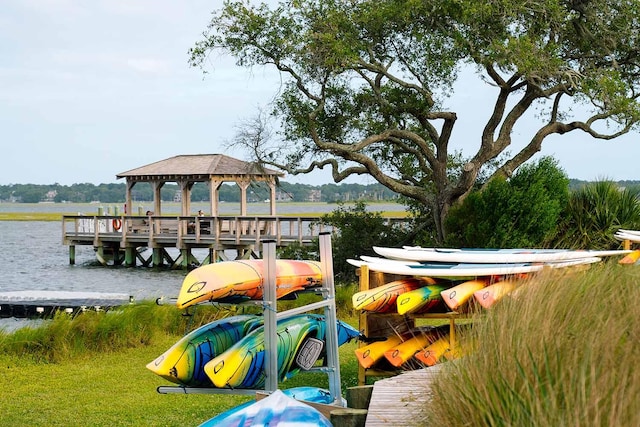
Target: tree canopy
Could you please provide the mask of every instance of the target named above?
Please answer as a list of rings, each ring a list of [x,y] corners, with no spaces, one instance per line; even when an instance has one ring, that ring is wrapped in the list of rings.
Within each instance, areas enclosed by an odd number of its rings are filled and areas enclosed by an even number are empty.
[[[546,137],[579,131],[602,140],[613,139],[636,128],[640,115],[637,97],[640,50],[640,1],[586,0],[443,0],[436,2],[409,0],[291,0],[272,5],[228,0],[215,12],[203,37],[190,51],[191,65],[204,67],[209,54],[216,50],[235,57],[238,66],[273,66],[280,72],[283,82],[270,112],[281,128],[277,138],[266,138],[262,121],[256,122],[242,140],[258,160],[294,174],[330,166],[336,183],[355,174],[368,174],[387,187],[427,207],[434,220],[440,240],[445,237],[444,220],[450,207],[466,197],[477,183],[498,176],[509,179],[516,169],[538,153]],[[447,107],[456,94],[452,89],[462,69],[471,68],[479,83],[492,86],[494,96],[476,109],[487,114],[486,125],[475,138],[475,153],[457,153],[449,149],[458,115]],[[528,116],[535,110],[538,124],[512,154],[514,127]]]

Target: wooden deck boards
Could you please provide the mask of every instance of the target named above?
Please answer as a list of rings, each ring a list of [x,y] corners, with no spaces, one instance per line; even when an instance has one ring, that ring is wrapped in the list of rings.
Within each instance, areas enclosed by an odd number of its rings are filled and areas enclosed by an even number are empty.
[[[421,413],[430,396],[430,387],[433,377],[440,369],[442,365],[438,364],[431,367],[414,371],[410,371],[393,377],[375,382],[366,420],[366,427],[382,426],[387,427],[393,426],[406,427],[418,424],[421,420]]]

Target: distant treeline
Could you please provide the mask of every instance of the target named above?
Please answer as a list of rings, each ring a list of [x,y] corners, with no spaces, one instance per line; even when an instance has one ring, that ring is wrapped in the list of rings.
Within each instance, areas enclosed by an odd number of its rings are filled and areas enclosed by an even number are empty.
[[[81,203],[98,201],[104,203],[125,203],[126,183],[98,184],[80,183],[71,185],[53,184],[49,185],[21,184],[0,185],[0,201],[5,202],[37,203],[42,202],[66,202]],[[304,202],[308,201],[331,202],[347,202],[356,200],[375,201],[388,201],[397,199],[398,195],[380,184],[363,185],[359,184],[326,184],[318,186],[280,182],[277,188],[277,200],[284,201]],[[264,183],[256,183],[251,185],[247,191],[248,202],[258,202],[270,199],[270,189]],[[219,200],[226,202],[240,202],[240,188],[232,183],[225,183],[220,187]],[[138,183],[133,187],[132,196],[134,201],[153,201],[153,191],[150,183]],[[163,201],[177,201],[181,195],[177,184],[167,183],[161,188],[161,197]],[[197,183],[193,186],[191,198],[192,202],[209,201],[209,189],[205,183]]]
[[[58,184],[43,185],[29,184],[20,184],[0,185],[0,202],[39,203],[37,202],[66,202],[81,203],[98,201],[104,203],[125,203],[126,183],[98,184],[80,183],[67,186]],[[333,203],[359,200],[370,201],[389,201],[398,199],[398,195],[380,184],[324,184],[318,186],[280,182],[277,188],[277,200],[282,201],[305,202],[311,201]],[[226,183],[221,186],[219,193],[220,202],[240,202],[240,190],[235,184]],[[254,183],[248,190],[248,198],[251,203],[270,199],[269,187],[262,183]],[[134,201],[153,201],[153,191],[150,183],[138,183],[133,187],[132,196]],[[180,192],[177,184],[166,183],[161,190],[162,201],[179,201]],[[209,189],[205,183],[196,183],[192,189],[192,202],[209,201]],[[622,188],[640,188],[640,181],[618,181],[617,185]],[[570,189],[577,189],[590,182],[572,179],[570,183]]]

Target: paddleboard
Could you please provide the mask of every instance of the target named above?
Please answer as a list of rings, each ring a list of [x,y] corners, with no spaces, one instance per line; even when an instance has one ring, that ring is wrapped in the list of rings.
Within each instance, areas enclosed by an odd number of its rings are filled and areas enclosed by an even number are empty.
[[[376,253],[386,258],[395,259],[428,262],[473,263],[539,263],[563,261],[585,258],[624,255],[630,253],[630,250],[578,250],[544,249],[457,249],[410,247],[399,248],[379,247],[372,247]]]
[[[422,278],[410,278],[394,281],[368,290],[357,292],[352,296],[353,309],[371,312],[377,312],[382,313],[387,312],[396,311],[396,301],[399,295],[415,290],[424,286],[434,284],[436,280],[426,277]]]
[[[616,239],[621,241],[628,240],[632,242],[640,242],[640,235],[634,233],[622,232],[619,231],[614,234],[614,236]]]
[[[618,232],[630,234],[639,235],[640,237],[640,230],[623,229],[619,229]]]
[[[224,352],[211,360],[204,366],[204,370],[216,388],[234,388],[247,389],[260,388],[264,386],[265,378],[264,366],[265,360],[265,346],[264,327],[260,326]],[[325,336],[325,322],[323,316],[311,314],[302,314],[277,321],[277,331],[278,343],[277,347],[278,381],[283,381],[299,372],[301,367],[296,361],[300,348],[307,339],[314,339],[324,342]],[[338,346],[361,335],[356,329],[341,321],[337,321],[338,337]]]
[[[221,418],[217,417],[200,425],[203,426],[233,427],[268,426],[327,427],[332,427],[331,422],[320,412],[316,409],[308,405],[289,396],[280,390],[276,390],[267,397],[261,400],[252,402],[246,406]]]
[[[263,318],[255,315],[239,315],[218,320],[202,326],[187,334],[161,355],[147,365],[147,369],[172,382],[185,386],[198,387],[203,386],[210,388],[213,384],[204,371],[204,366],[212,359],[221,354],[244,337],[250,332],[263,324]]]
[[[236,298],[261,299],[263,295],[264,275],[264,265],[263,260],[236,260],[214,263],[199,267],[189,272],[183,281],[177,301],[178,308],[186,308],[193,305],[209,301],[221,301]],[[278,259],[276,263],[276,297],[280,298],[292,293],[320,283],[322,279],[321,263],[314,261],[286,260]]]
[[[466,263],[421,263],[417,264],[397,262],[398,263],[384,262],[369,263],[363,260],[358,260],[348,259],[347,262],[357,267],[365,265],[371,270],[392,274],[415,276],[425,276],[435,278],[471,278],[483,276],[489,276],[508,275],[537,272],[543,269],[545,265],[539,264],[517,264],[513,263],[501,264],[494,263],[488,264]]]

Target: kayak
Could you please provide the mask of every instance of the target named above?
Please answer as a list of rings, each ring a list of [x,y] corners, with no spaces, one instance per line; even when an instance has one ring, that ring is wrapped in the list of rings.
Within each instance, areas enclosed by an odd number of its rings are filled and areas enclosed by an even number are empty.
[[[161,355],[146,365],[147,369],[172,382],[185,386],[200,387],[209,387],[213,385],[204,371],[204,366],[213,358],[221,354],[245,336],[250,332],[263,324],[263,318],[255,315],[238,315],[214,321],[198,328],[187,334]]]
[[[203,368],[215,387],[222,388],[254,389],[263,387],[265,382],[265,343],[264,326],[260,326],[251,332],[224,352],[209,361]],[[277,331],[278,343],[277,348],[278,382],[283,381],[293,376],[302,369],[301,363],[296,362],[299,352],[307,340],[315,340],[324,343],[326,330],[324,316],[309,314],[302,314],[277,321]],[[356,329],[338,319],[336,326],[338,330],[338,346],[361,335]]]
[[[276,390],[267,397],[258,401],[251,401],[211,419],[200,425],[200,427],[236,427],[265,426],[332,427],[331,423],[321,412],[309,405],[294,398],[286,391]],[[324,395],[315,393],[322,397]]]
[[[201,266],[189,272],[183,281],[177,301],[178,308],[185,308],[200,303],[211,301],[221,301],[237,299],[262,299],[265,276],[263,259],[256,260],[243,260],[225,261]],[[281,298],[290,294],[321,283],[322,279],[321,263],[314,261],[288,260],[277,259],[276,264],[276,297]]]
[[[382,313],[387,312],[396,311],[396,301],[399,296],[427,285],[432,285],[436,282],[430,278],[409,278],[391,282],[384,285],[355,293],[352,297],[353,309],[371,312],[377,312]]]

